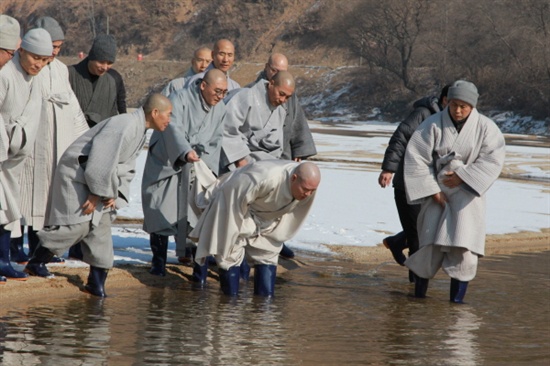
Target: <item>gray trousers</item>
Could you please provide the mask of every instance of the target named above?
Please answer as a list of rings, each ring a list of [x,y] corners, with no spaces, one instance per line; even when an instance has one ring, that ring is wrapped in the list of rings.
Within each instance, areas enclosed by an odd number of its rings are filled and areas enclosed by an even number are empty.
[[[109,212],[104,212],[97,226],[93,226],[91,221],[76,224],[47,227],[37,233],[40,240],[40,245],[48,249],[55,254],[60,256],[74,244],[81,242],[83,255],[83,261],[95,267],[106,269],[112,268],[114,259],[114,253],[111,229],[111,216]]]

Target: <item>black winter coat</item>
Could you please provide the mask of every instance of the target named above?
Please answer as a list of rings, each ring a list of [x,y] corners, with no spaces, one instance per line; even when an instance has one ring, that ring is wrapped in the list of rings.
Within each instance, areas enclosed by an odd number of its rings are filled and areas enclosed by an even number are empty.
[[[438,98],[433,97],[425,97],[417,101],[413,105],[414,109],[404,121],[402,121],[393,134],[386,149],[382,166],[382,170],[394,173],[393,182],[393,187],[396,189],[405,190],[404,178],[403,177],[404,157],[407,145],[412,135],[420,124],[431,115],[440,111],[441,109],[438,103]]]

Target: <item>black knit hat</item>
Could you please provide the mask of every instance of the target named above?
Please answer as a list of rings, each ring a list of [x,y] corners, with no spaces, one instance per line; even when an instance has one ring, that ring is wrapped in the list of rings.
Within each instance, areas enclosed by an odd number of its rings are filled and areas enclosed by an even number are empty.
[[[91,60],[104,61],[108,61],[114,63],[116,59],[116,55],[117,51],[116,42],[113,36],[109,35],[98,35],[94,40],[93,44],[89,52],[88,59]]]

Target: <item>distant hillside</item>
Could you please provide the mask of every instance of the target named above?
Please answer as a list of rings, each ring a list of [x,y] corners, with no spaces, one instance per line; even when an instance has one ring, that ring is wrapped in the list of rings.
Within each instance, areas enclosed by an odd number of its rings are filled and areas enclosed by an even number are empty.
[[[235,43],[237,57],[232,77],[244,84],[252,80],[271,52],[282,52],[288,56],[298,83],[297,91],[309,116],[316,118],[330,116],[363,119],[375,118],[396,122],[405,117],[414,101],[426,95],[437,94],[443,84],[462,78],[474,81],[480,90],[479,108],[483,111],[514,111],[514,128],[528,125],[530,120],[537,120],[537,131],[545,130],[549,134],[550,112],[550,0],[462,0],[458,2],[436,2],[428,0],[210,0],[1,0],[0,12],[15,16],[25,29],[39,16],[48,15],[57,19],[67,34],[61,58],[68,64],[76,63],[78,52],[87,53],[95,34],[107,33],[114,34],[119,46],[119,56],[115,68],[124,76],[129,92],[129,105],[134,106],[150,91],[159,89],[169,80],[184,72],[194,49],[199,46],[210,46],[219,38],[229,38]],[[136,62],[137,53],[143,54],[143,61]]]

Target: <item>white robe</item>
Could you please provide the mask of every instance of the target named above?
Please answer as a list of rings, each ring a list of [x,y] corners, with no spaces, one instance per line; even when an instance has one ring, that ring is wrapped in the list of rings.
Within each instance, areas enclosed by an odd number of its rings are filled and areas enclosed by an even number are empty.
[[[19,232],[20,206],[20,197],[19,182],[24,160],[32,151],[37,134],[41,114],[42,102],[40,87],[35,84],[35,77],[29,75],[21,68],[19,52],[16,52],[13,59],[0,70],[0,201],[0,225],[7,225],[5,229]]]
[[[48,202],[51,195],[50,188],[57,163],[68,146],[77,138],[89,129],[88,125],[78,102],[70,86],[67,66],[55,58],[51,63],[44,67],[34,82],[41,87],[44,112],[39,127],[38,138],[35,143],[33,152],[25,161],[20,183],[21,191],[21,201],[22,225],[33,226],[33,230],[39,230],[44,226],[46,214],[49,210]]]
[[[505,143],[503,135],[493,121],[478,113],[477,109],[472,110],[460,133],[458,133],[449,115],[449,111],[446,109],[425,120],[414,133],[407,147],[405,158],[404,176],[408,200],[412,204],[418,203],[422,205],[417,224],[420,246],[435,245],[465,248],[478,255],[483,256],[485,248],[485,193],[498,177],[503,167],[505,154]],[[442,172],[452,170],[465,182],[457,188],[451,190],[441,183]],[[432,199],[432,195],[442,191],[448,199],[444,209]]]
[[[244,88],[229,99],[224,117],[224,129],[223,154],[224,164],[227,165],[250,155],[254,160],[277,159],[281,157],[283,150],[283,129],[287,111],[284,104],[276,107],[271,106],[267,93],[268,81],[261,80],[250,88]]]
[[[234,252],[242,249],[247,246],[276,254],[280,252],[283,243],[293,237],[305,220],[314,200],[314,194],[300,201],[293,198],[290,188],[290,178],[298,163],[279,160],[265,160],[249,164],[244,167],[222,176],[218,181],[200,174],[205,170],[197,168],[197,181],[204,185],[206,193],[197,197],[198,206],[207,205],[196,226],[189,236],[194,241],[199,243],[196,256],[197,263],[210,255],[214,255],[221,259],[218,264],[223,269],[240,264],[243,258],[241,254],[236,263]]]

